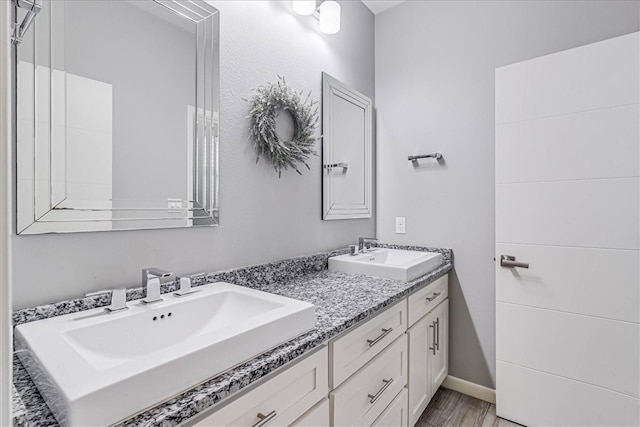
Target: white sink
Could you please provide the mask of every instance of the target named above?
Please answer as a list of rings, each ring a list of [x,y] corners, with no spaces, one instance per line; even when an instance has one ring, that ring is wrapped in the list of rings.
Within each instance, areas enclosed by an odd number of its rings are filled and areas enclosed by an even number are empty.
[[[402,281],[409,281],[426,274],[435,269],[442,263],[443,258],[440,253],[404,250],[382,248],[353,256],[349,254],[332,257],[328,260],[330,270],[354,274],[359,274]]]
[[[16,342],[19,355],[47,403],[62,426],[107,425],[117,422],[175,395],[315,327],[315,309],[312,304],[228,283],[215,283],[198,287],[195,293],[179,298],[171,294],[162,295],[164,301],[147,305],[135,301],[128,303],[129,310],[108,314],[100,308],[16,326]]]

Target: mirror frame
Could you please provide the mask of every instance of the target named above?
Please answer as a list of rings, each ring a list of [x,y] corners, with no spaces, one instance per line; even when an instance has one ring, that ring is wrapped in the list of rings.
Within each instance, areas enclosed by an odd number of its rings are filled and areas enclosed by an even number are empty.
[[[219,66],[219,11],[203,0],[146,0],[168,9],[195,25],[196,44],[195,48],[196,78],[194,116],[193,131],[193,184],[179,208],[171,207],[173,199],[159,200],[132,200],[117,208],[85,205],[66,205],[54,197],[54,186],[64,184],[63,202],[66,198],[66,180],[53,182],[54,168],[52,149],[52,140],[56,137],[49,126],[49,132],[35,132],[39,114],[46,116],[47,123],[53,123],[51,71],[43,89],[36,86],[35,79],[28,81],[34,102],[33,134],[19,139],[18,113],[18,45],[14,44],[12,66],[14,78],[13,86],[14,136],[17,170],[17,176],[32,176],[31,188],[22,188],[16,177],[16,230],[17,234],[35,234],[193,227],[219,225]],[[53,37],[51,29],[54,13],[49,12],[49,19],[41,15],[35,19],[32,31],[44,31],[48,33],[47,41],[40,47],[33,36],[33,72],[35,76],[36,64],[45,62],[51,70],[56,60],[53,56],[53,45],[59,53],[64,34]],[[33,159],[21,162],[19,144],[32,144],[28,151],[33,152]],[[54,0],[43,0],[51,8],[66,7],[66,1]],[[36,165],[49,162],[44,180],[36,169]],[[19,209],[20,201],[26,200],[28,212]],[[113,219],[110,214],[115,211],[127,215]],[[117,222],[119,228],[113,229],[106,227]],[[48,102],[36,103],[43,95]],[[38,57],[48,59],[44,61],[36,61]],[[38,185],[45,190],[38,191]],[[58,188],[55,194],[62,194]]]
[[[369,97],[346,85],[323,71],[322,76],[322,135],[323,177],[322,181],[323,193],[323,209],[322,220],[359,219],[371,218],[373,209],[372,205],[373,195],[373,114],[372,101]],[[364,143],[364,149],[362,153],[364,170],[362,202],[344,203],[337,203],[334,197],[335,173],[345,174],[349,173],[349,159],[341,158],[335,158],[333,146],[335,145],[335,128],[334,123],[336,119],[334,109],[334,100],[339,100],[350,103],[354,108],[362,110]]]

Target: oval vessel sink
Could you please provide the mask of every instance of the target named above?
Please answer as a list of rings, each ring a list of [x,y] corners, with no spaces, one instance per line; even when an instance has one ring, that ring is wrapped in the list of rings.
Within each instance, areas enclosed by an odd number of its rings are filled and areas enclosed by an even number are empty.
[[[440,253],[381,248],[362,254],[354,255],[347,254],[329,258],[328,265],[330,270],[354,274],[359,274],[402,281],[411,281],[436,269],[444,260]]]
[[[19,357],[31,375],[48,405],[62,426],[113,424],[171,397],[297,336],[315,327],[315,310],[312,304],[248,288],[220,282],[196,287],[196,292],[179,298],[171,294],[164,294],[162,302],[147,304],[136,301],[128,302],[129,310],[109,314],[98,308],[16,326],[16,341]]]

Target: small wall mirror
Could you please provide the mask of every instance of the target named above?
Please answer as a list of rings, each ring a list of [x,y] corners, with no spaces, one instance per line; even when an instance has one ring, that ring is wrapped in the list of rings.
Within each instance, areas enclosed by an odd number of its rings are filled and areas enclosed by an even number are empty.
[[[322,97],[323,101],[322,112],[323,143],[322,147],[323,159],[323,220],[371,218],[372,212],[373,161],[372,156],[372,102],[370,98],[351,88],[323,72]]]
[[[31,29],[16,48],[15,63],[16,89],[17,230],[19,234],[137,229],[216,225],[218,221],[219,56],[219,12],[205,1],[197,0],[44,0]]]

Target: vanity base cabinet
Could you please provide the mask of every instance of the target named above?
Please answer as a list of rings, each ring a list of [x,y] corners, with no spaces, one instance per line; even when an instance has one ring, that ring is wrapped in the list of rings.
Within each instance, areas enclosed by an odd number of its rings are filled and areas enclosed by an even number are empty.
[[[238,399],[219,409],[208,417],[194,425],[201,427],[226,426],[262,426],[271,425],[286,426],[291,425],[298,420],[311,408],[318,402],[326,398],[328,391],[328,351],[325,347],[280,373]],[[300,425],[306,425],[303,418]],[[320,417],[320,413],[311,415]]]
[[[448,373],[448,275],[444,276],[329,342],[327,346],[276,375],[193,425],[202,427],[225,426],[249,426],[258,427],[277,426],[316,427],[320,426],[413,427]]]

